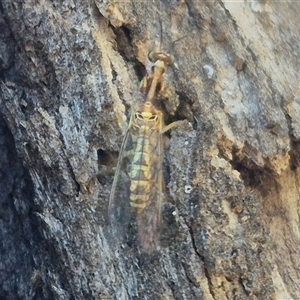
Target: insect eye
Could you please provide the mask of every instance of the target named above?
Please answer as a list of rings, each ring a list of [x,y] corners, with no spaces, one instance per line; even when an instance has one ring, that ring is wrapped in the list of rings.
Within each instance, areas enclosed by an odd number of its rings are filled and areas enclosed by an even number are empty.
[[[162,61],[168,66],[174,64],[175,60],[174,56],[170,55],[160,51],[161,52],[150,51],[148,54],[148,59],[152,62],[156,62],[158,60]]]
[[[148,58],[150,61],[151,62],[155,62],[157,60],[157,56],[155,51],[150,51],[148,54]]]

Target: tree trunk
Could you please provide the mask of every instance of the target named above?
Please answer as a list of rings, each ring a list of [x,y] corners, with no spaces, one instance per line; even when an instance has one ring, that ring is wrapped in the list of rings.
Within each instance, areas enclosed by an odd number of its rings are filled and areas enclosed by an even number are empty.
[[[300,107],[299,74],[300,46],[299,3],[264,1],[249,2],[155,1],[97,1],[88,3],[84,1],[17,1],[1,0],[1,57],[0,140],[1,232],[0,299],[300,299],[299,195],[300,175]],[[127,244],[113,245],[108,234],[107,216],[108,202],[115,167],[126,127],[125,121],[130,109],[141,102],[139,82],[151,65],[147,58],[148,50],[162,50],[174,55],[176,63],[165,71],[166,90],[172,92],[163,111],[167,121],[187,120],[170,133],[164,159],[167,201],[163,204],[163,220],[160,251],[145,253]]]

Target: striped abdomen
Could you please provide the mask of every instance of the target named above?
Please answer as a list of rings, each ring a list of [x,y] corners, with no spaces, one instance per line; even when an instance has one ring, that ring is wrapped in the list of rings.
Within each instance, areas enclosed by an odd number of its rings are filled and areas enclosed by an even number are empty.
[[[153,150],[151,154],[153,147],[150,143],[150,136],[145,129],[144,135],[136,138],[136,145],[132,160],[130,174],[131,181],[130,190],[130,205],[135,208],[139,210],[144,210],[146,207],[149,200],[149,196],[152,188],[151,182],[153,182],[155,174],[153,172],[154,167],[152,163],[151,155],[153,156]]]
[[[156,201],[153,198],[157,197],[157,193],[161,189],[156,186],[161,184],[158,180],[161,169],[162,156],[161,145],[161,137],[162,117],[160,112],[155,109],[151,103],[147,102],[142,108],[144,109],[138,112],[133,116],[131,132],[132,133],[133,149],[131,159],[131,166],[129,175],[131,183],[130,186],[130,205],[139,211],[143,211],[149,204],[149,201]]]

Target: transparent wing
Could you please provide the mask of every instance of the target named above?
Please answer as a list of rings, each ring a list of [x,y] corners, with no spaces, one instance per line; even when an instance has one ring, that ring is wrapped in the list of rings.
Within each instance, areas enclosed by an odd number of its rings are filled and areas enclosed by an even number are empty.
[[[110,230],[112,240],[114,244],[121,244],[126,243],[131,247],[138,243],[144,251],[150,252],[157,248],[161,223],[162,189],[163,180],[162,175],[163,143],[160,128],[154,128],[150,130],[143,130],[132,125],[131,121],[122,145],[110,197],[109,206]],[[147,161],[147,179],[145,182],[144,174],[139,166],[143,161]],[[141,208],[137,208],[135,204],[140,202],[146,203],[145,207]],[[135,175],[139,171],[140,176]],[[133,189],[133,181],[136,181]]]
[[[122,243],[125,235],[126,231],[123,225],[126,224],[130,224],[131,214],[130,201],[129,203],[130,195],[130,175],[128,171],[130,167],[130,158],[133,145],[132,142],[132,138],[130,132],[131,122],[130,122],[121,146],[120,152],[116,169],[112,186],[110,195],[108,211],[109,225],[111,242],[118,244]]]

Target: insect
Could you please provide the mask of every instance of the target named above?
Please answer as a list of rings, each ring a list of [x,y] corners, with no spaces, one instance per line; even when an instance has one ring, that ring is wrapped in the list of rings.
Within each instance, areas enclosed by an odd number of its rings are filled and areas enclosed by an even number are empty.
[[[112,234],[116,237],[115,241],[119,243],[119,235],[124,238],[128,244],[138,241],[143,251],[150,252],[158,248],[159,236],[162,218],[161,213],[163,198],[163,177],[162,173],[163,151],[163,133],[178,125],[178,122],[174,122],[166,126],[164,125],[163,116],[163,112],[155,106],[155,102],[158,95],[163,89],[164,85],[163,75],[167,66],[171,65],[174,61],[173,56],[163,52],[149,52],[149,59],[154,63],[151,73],[143,78],[140,89],[146,95],[146,99],[137,109],[132,111],[128,128],[122,144],[109,201],[109,211],[110,221],[112,228]]]

